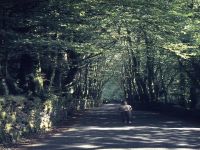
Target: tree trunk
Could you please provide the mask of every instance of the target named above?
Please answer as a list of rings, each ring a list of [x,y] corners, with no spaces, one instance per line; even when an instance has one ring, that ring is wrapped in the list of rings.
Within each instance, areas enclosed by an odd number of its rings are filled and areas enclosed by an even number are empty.
[[[196,106],[198,101],[197,98],[198,96],[197,91],[197,87],[194,82],[196,81],[191,81],[190,90],[190,97],[191,103],[190,107],[191,109],[195,109]]]
[[[51,75],[49,81],[48,91],[49,89],[50,91],[53,86],[55,79],[57,69],[59,69],[58,66],[58,62],[59,56],[58,49],[55,54],[55,57],[52,59],[54,60],[52,65],[50,66],[52,66],[51,69],[52,70]]]

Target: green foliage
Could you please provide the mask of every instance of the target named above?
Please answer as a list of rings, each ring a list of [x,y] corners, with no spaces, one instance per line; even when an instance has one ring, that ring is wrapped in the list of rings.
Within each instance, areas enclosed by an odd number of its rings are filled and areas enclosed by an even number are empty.
[[[27,97],[21,96],[15,96],[1,97],[0,100],[1,100],[0,107],[1,108],[0,113],[0,133],[1,131],[0,141],[4,143],[9,143],[16,142],[24,135],[34,134],[39,132],[50,131],[53,125],[61,123],[68,118],[68,112],[73,111],[75,111],[77,106],[74,102],[74,101],[66,99],[66,97],[60,98],[58,96],[50,94],[47,98],[44,103],[41,102],[45,101],[37,97],[30,97],[28,100]]]
[[[136,102],[143,103],[155,102],[180,104],[185,107],[197,108],[200,88],[199,67],[200,62],[199,55],[199,46],[200,42],[199,27],[199,2],[195,0],[191,1],[185,0],[175,0],[171,1],[155,0],[148,1],[146,0],[83,0],[85,1],[47,0],[38,1],[32,0],[20,0],[19,2],[12,0],[2,0],[0,3],[0,75],[0,94],[3,96],[0,99],[1,120],[0,129],[0,141],[11,141],[26,133],[50,130],[51,126],[66,119],[74,110],[83,109],[93,106],[97,106],[101,104],[100,97],[117,98],[126,98],[132,103]]]
[[[119,101],[123,99],[124,98],[124,94],[122,89],[120,89],[120,85],[119,84],[120,80],[119,79],[117,84],[117,81],[114,79],[110,79],[105,85],[102,92],[101,99],[105,99],[109,101],[115,100],[119,100]]]

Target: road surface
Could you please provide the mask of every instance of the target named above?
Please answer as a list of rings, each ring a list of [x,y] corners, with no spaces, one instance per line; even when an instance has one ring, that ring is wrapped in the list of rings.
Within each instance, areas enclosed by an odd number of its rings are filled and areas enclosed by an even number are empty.
[[[127,125],[120,122],[119,113],[117,110],[118,108],[118,104],[106,104],[101,107],[95,108],[86,112],[81,118],[68,128],[63,128],[61,133],[60,132],[27,145],[21,145],[19,149],[36,150],[89,150],[87,149],[96,150],[165,150],[170,149],[177,150],[182,149],[186,150],[193,149],[200,149],[200,125],[183,121],[179,119],[163,115],[156,113],[140,111],[134,111],[133,116],[133,120],[132,124]]]

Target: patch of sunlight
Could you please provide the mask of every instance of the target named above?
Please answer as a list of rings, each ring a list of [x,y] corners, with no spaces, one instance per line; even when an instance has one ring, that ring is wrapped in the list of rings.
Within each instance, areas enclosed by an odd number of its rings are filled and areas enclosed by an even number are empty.
[[[200,131],[200,128],[194,127],[187,127],[181,128],[183,127],[177,128],[170,127],[172,128],[168,127],[155,127],[145,126],[141,126],[139,127],[134,127],[134,129],[161,129],[162,128],[164,130],[178,130],[185,131],[183,130],[188,131],[188,130],[195,131]]]
[[[90,144],[81,144],[83,145],[76,146],[74,147],[87,149],[92,148],[99,148],[101,146],[98,146]]]
[[[168,141],[165,139],[153,139],[150,137],[145,137],[141,135],[142,136],[138,136],[130,137],[129,139],[119,138],[121,139],[117,139],[124,142],[132,142],[133,140],[137,140],[135,141],[139,140],[143,142],[144,144],[155,143],[162,143]],[[116,138],[113,139],[117,140]]]
[[[84,130],[99,130],[106,131],[104,130],[112,131],[110,130],[114,131],[123,130],[123,131],[135,129],[135,127],[129,127],[131,126],[123,127],[125,126],[119,127],[102,127],[94,126],[90,126],[83,129]]]
[[[59,137],[63,135],[59,133],[58,133],[56,134],[55,134],[51,137]]]
[[[47,144],[41,143],[36,143],[38,144],[25,145],[25,147],[34,147],[45,146]]]
[[[75,128],[71,128],[66,131],[77,131],[79,130]]]
[[[173,128],[165,127],[158,127],[142,126],[138,127],[130,126],[114,127],[107,127],[91,126],[87,126],[89,127],[85,127],[82,129],[80,130],[88,131],[92,130],[107,131],[120,131],[118,130],[123,131],[134,130],[149,129],[157,129],[155,130],[159,129],[158,130],[162,128],[164,130],[173,130],[188,131],[200,131],[200,128],[189,127],[181,128],[182,127],[178,128],[175,128],[171,127]],[[68,131],[76,131],[80,129],[75,129],[73,128]]]
[[[150,141],[153,141],[151,142],[158,143],[162,143],[168,141],[168,139],[154,139]]]
[[[177,130],[186,131],[190,130],[195,131],[200,131],[200,128],[192,128],[188,127],[186,128],[163,128],[161,129],[168,130]]]
[[[103,149],[105,148],[101,149],[95,149],[98,150],[144,150],[144,148],[111,148]],[[146,148],[145,146],[145,150],[169,150],[169,148]],[[195,149],[185,148],[173,148],[173,150],[193,150]]]
[[[188,144],[184,143],[179,143],[176,145],[183,146],[188,146]]]
[[[149,141],[151,139],[150,135],[146,136],[144,135],[140,135],[142,136],[120,136],[120,139],[127,139],[125,140],[130,139],[130,140],[137,139]]]
[[[177,124],[178,122],[181,123],[183,122],[179,121],[166,121],[165,123],[173,124]]]

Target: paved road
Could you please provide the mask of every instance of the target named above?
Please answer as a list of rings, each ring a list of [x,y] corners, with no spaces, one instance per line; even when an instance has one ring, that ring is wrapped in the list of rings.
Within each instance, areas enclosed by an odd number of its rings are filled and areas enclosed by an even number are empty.
[[[152,113],[140,111],[135,111],[133,117],[133,123],[129,125],[124,124],[120,122],[119,115],[117,111],[118,104],[107,104],[101,107],[95,108],[87,112],[73,125],[66,131],[63,127],[63,132],[53,135],[34,144],[30,145],[24,145],[23,147],[29,150],[82,150],[86,149],[105,150],[111,149],[116,150],[150,150],[185,149],[183,150],[192,149],[200,149],[200,126],[190,123],[179,120],[178,119],[162,115],[156,113]]]

